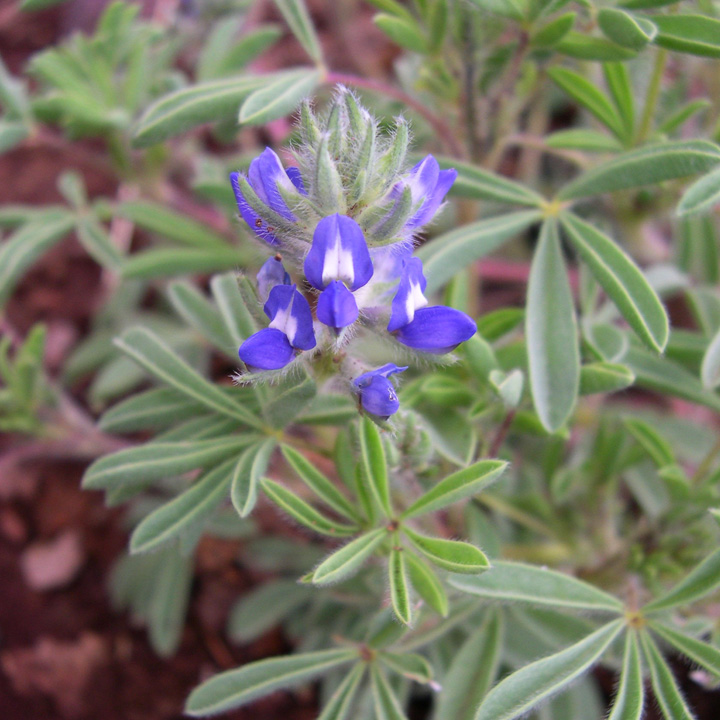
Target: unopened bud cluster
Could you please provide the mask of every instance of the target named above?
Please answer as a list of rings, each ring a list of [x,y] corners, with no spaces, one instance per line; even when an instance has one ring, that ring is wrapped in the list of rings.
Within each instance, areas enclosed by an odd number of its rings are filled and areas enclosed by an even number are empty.
[[[257,275],[257,287],[270,325],[247,339],[238,350],[240,358],[252,372],[276,371],[331,354],[365,411],[382,418],[397,412],[399,404],[390,376],[408,369],[389,363],[372,371],[363,361],[362,336],[371,333],[408,351],[438,354],[448,353],[476,332],[475,321],[460,311],[445,306],[429,306],[424,294],[426,286],[421,260],[412,256],[414,236],[435,216],[456,177],[456,170],[442,170],[431,155],[408,170],[409,129],[405,120],[397,118],[394,133],[383,136],[377,122],[347,89],[341,87],[325,115],[318,118],[307,103],[302,106],[299,124],[301,143],[294,149],[298,166],[285,168],[269,147],[251,163],[247,174],[230,174],[241,216],[253,232],[274,252]]]

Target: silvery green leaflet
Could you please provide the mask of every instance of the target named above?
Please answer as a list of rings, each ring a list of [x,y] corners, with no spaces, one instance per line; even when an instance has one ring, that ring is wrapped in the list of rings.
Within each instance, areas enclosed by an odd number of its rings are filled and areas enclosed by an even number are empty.
[[[614,4],[557,0],[370,0],[375,28],[397,61],[377,77],[337,71],[331,44],[316,30],[342,22],[329,10],[315,18],[301,0],[275,0],[277,23],[259,23],[253,1],[196,14],[193,34],[178,14],[174,30],[140,17],[134,3],[110,3],[91,36],[78,35],[36,54],[22,78],[0,65],[0,152],[47,140],[73,148],[78,139],[95,137],[103,170],[119,181],[117,196],[89,198],[82,176],[68,172],[58,180],[61,203],[0,209],[0,304],[10,306],[28,268],[72,232],[103,272],[103,306],[55,382],[43,368],[44,330],[0,340],[0,428],[41,438],[58,433],[92,457],[83,485],[126,507],[133,534],[111,580],[114,600],[146,623],[154,650],[167,657],[177,650],[189,607],[199,546],[206,535],[236,542],[240,562],[266,579],[237,600],[227,619],[228,640],[245,645],[279,625],[296,651],[216,673],[189,694],[186,713],[203,717],[247,705],[268,693],[319,681],[318,718],[403,719],[415,698],[424,698],[424,717],[437,719],[640,720],[653,702],[666,720],[696,717],[670,662],[678,654],[703,672],[692,677],[711,688],[720,676],[719,632],[712,612],[720,593],[720,444],[719,137],[712,83],[720,56],[720,20],[712,3],[630,0]],[[281,36],[305,58],[292,67],[259,73],[247,66],[272,68]],[[85,405],[103,411],[96,428],[67,401],[88,377]],[[609,704],[601,695],[592,669],[602,663],[619,678]],[[199,42],[189,62],[179,49]],[[28,13],[51,3],[21,2]]]

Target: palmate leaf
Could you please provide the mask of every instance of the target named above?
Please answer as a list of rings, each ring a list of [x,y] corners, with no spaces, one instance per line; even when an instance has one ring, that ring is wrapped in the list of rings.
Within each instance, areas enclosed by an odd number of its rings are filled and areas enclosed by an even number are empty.
[[[699,56],[720,58],[720,20],[704,15],[689,15],[674,14],[653,16],[653,21],[658,28],[658,34],[655,40],[657,45],[678,52],[684,52]]]
[[[383,664],[394,672],[417,683],[428,684],[432,682],[434,673],[430,664],[422,655],[410,653],[398,653],[387,651],[383,651],[378,654],[378,660]]]
[[[312,580],[314,584],[322,585],[331,584],[347,578],[359,570],[364,562],[387,537],[387,532],[385,528],[379,528],[373,531],[364,534],[337,550],[324,560],[315,570]]]
[[[579,390],[580,362],[576,319],[572,295],[558,235],[556,222],[552,218],[543,224],[539,242],[532,261],[527,291],[526,330],[529,371],[534,405],[544,427],[551,432],[558,430],[566,421],[574,409]]]
[[[720,649],[714,646],[684,634],[664,624],[656,622],[650,622],[649,627],[660,637],[695,663],[699,665],[715,676],[720,678]]]
[[[320,675],[357,658],[357,651],[353,649],[335,649],[267,659],[252,663],[217,675],[204,682],[192,692],[187,701],[185,712],[196,717],[221,713],[241,706],[278,688],[291,687]]]
[[[558,195],[559,200],[576,200],[595,195],[660,183],[664,181],[710,171],[720,162],[720,149],[715,144],[702,140],[688,140],[651,145],[622,155],[587,171],[564,187]]]
[[[474,546],[466,542],[430,537],[412,531],[406,527],[403,527],[403,532],[417,550],[434,564],[442,568],[456,573],[477,574],[490,568],[490,564],[484,553]]]
[[[406,561],[410,582],[417,593],[426,603],[443,617],[448,616],[449,606],[447,595],[443,586],[434,571],[415,555],[408,553],[406,557]]]
[[[364,472],[363,476],[371,489],[373,495],[387,517],[391,517],[392,512],[386,459],[379,430],[375,424],[366,415],[361,421],[359,430],[362,467]]]
[[[643,632],[640,636],[645,659],[650,669],[652,688],[665,720],[697,720],[688,706],[676,682],[671,670],[653,640],[648,633]]]
[[[397,540],[395,540],[396,546],[391,550],[388,565],[388,574],[390,590],[391,603],[396,616],[404,625],[410,625],[412,621],[412,612],[406,563],[406,551],[397,545]]]
[[[416,254],[423,262],[428,283],[426,292],[431,293],[440,288],[470,263],[494,251],[506,240],[524,231],[541,218],[540,211],[529,210],[517,212],[475,222],[444,234],[423,245]]]
[[[252,511],[256,503],[258,487],[261,477],[266,471],[272,454],[278,442],[273,438],[268,438],[264,442],[258,443],[250,447],[240,456],[232,473],[232,478],[230,496],[234,507],[242,518],[247,517]]]
[[[133,144],[137,147],[146,147],[183,133],[199,125],[233,119],[242,101],[254,91],[266,85],[267,81],[265,76],[242,75],[243,76],[199,84],[173,92],[150,105],[138,122],[134,132]]]
[[[466,592],[483,597],[558,607],[621,613],[624,607],[620,600],[592,585],[576,578],[554,570],[508,561],[494,561],[492,571],[477,577],[452,577],[450,583],[455,587]]]
[[[256,416],[231,399],[218,387],[201,376],[178,356],[175,352],[150,331],[141,327],[135,327],[125,332],[115,343],[129,356],[163,382],[218,413],[234,418],[251,427],[262,428],[262,423]]]
[[[509,676],[492,689],[480,706],[474,720],[513,720],[525,714],[534,707],[563,689],[598,662],[601,656],[621,631],[623,626],[621,619],[604,626],[579,642],[558,653],[534,662]]]
[[[720,169],[716,169],[697,180],[686,189],[677,207],[677,214],[681,216],[688,215],[704,211],[710,211],[715,204],[720,203]]]
[[[582,259],[641,340],[652,349],[661,352],[667,343],[669,335],[669,321],[664,308],[655,292],[630,257],[613,241],[594,227],[571,213],[567,213],[562,216],[563,227]]]
[[[637,634],[633,631],[627,632],[619,685],[608,720],[642,720],[644,705],[644,686]]]
[[[498,672],[502,653],[503,635],[503,616],[497,608],[490,608],[482,624],[469,635],[453,659],[443,679],[443,690],[438,699],[438,704],[434,717],[438,720],[473,720],[477,708],[494,682]]]
[[[480,492],[496,481],[508,466],[508,462],[497,460],[482,460],[447,477],[446,477],[412,504],[402,515],[403,518],[413,517],[440,509],[454,503],[472,496]]]
[[[191,526],[201,522],[219,505],[228,493],[232,476],[231,472],[235,461],[230,460],[213,469],[184,492],[149,515],[139,524],[131,536],[130,545],[131,553],[145,552],[175,537]]]
[[[333,694],[324,708],[317,720],[350,720],[350,711],[359,687],[365,673],[366,667],[365,663],[358,663],[353,668]]]
[[[720,584],[720,548],[712,553],[689,573],[682,581],[665,594],[649,603],[643,608],[643,612],[652,612],[689,604],[718,588]]]
[[[408,720],[402,709],[400,702],[389,683],[383,671],[376,663],[370,666],[375,713],[376,720]]]
[[[315,62],[320,63],[323,58],[322,50],[313,24],[303,0],[274,0],[275,4],[280,11],[295,36],[308,54]]]

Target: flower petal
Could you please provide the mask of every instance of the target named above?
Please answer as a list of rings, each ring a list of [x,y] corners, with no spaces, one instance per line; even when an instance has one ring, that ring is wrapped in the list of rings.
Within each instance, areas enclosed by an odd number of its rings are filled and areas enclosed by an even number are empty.
[[[373,275],[373,266],[363,233],[359,225],[352,219],[346,216],[335,214],[321,219],[314,232],[312,246],[305,259],[304,270],[308,281],[317,289],[324,289],[334,280],[342,281],[353,291],[367,284]]]
[[[339,329],[350,325],[356,321],[359,313],[355,298],[342,282],[333,280],[319,296],[316,311],[318,319],[327,326]]]
[[[312,349],[316,344],[313,328],[312,314],[308,303],[304,296],[298,292],[295,285],[277,285],[270,291],[268,299],[264,306],[264,311],[271,321],[270,328],[278,330],[285,334],[290,345],[295,348],[305,350]]]
[[[301,194],[307,195],[307,191],[305,188],[304,182],[300,171],[298,167],[293,166],[286,168],[286,173],[292,183]]]
[[[267,204],[270,208],[290,221],[295,221],[296,217],[292,213],[283,199],[278,189],[278,183],[291,190],[295,188],[276,153],[270,148],[266,148],[261,154],[251,162],[248,172],[248,180],[260,199]]]
[[[396,294],[392,302],[390,322],[387,329],[392,332],[397,330],[413,321],[416,310],[426,306],[428,301],[423,294],[425,290],[427,283],[423,273],[422,261],[418,258],[411,258],[406,263],[402,273]]]
[[[258,291],[261,299],[266,300],[271,290],[278,285],[289,285],[291,280],[279,256],[275,256],[267,259],[256,275]]]
[[[424,307],[416,311],[413,321],[397,330],[395,334],[397,340],[407,346],[420,350],[437,354],[443,354],[451,351],[474,335],[477,330],[476,323],[466,314],[458,310],[443,306]]]
[[[363,409],[367,412],[385,419],[399,410],[399,400],[395,389],[390,380],[379,376],[374,376],[368,385],[367,385],[360,390],[360,403]]]
[[[374,377],[378,376],[386,378],[395,373],[401,373],[408,369],[408,366],[398,366],[393,363],[389,363],[379,368],[365,373],[364,373],[353,380],[353,384],[358,390],[368,386]]]
[[[271,328],[265,328],[249,337],[239,348],[239,357],[250,369],[261,370],[273,370],[283,368],[293,359],[294,351],[285,334],[279,330]]]
[[[271,245],[279,245],[280,241],[272,232],[268,232],[267,228],[267,224],[251,207],[245,198],[242,192],[238,180],[241,174],[234,172],[230,174],[231,184],[235,194],[236,200],[241,217],[253,231],[257,235],[266,242]]]
[[[438,179],[436,185],[428,195],[426,200],[415,214],[408,222],[405,226],[412,229],[424,225],[432,220],[457,177],[457,171],[454,169],[439,171]]]

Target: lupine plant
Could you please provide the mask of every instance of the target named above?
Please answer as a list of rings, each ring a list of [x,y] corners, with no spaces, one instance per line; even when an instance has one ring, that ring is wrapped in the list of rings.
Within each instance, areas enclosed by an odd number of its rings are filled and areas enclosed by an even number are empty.
[[[234,7],[199,10],[172,35],[156,21],[138,20],[132,3],[112,3],[91,38],[78,37],[36,56],[27,70],[38,80],[33,93],[0,67],[0,145],[61,144],[90,136],[103,143],[102,166],[119,181],[117,197],[89,199],[77,174],[60,178],[63,206],[5,208],[0,223],[15,230],[0,248],[0,300],[5,303],[29,264],[71,230],[103,269],[104,307],[64,368],[67,383],[94,373],[87,404],[102,410],[83,487],[105,491],[108,505],[127,504],[131,548],[112,574],[112,599],[144,621],[159,655],[177,649],[191,596],[195,553],[204,534],[237,540],[242,563],[274,578],[239,597],[228,618],[228,639],[246,644],[279,624],[296,650],[218,673],[192,691],[185,711],[195,717],[233,710],[275,690],[317,681],[320,720],[400,720],[410,713],[439,720],[641,720],[654,702],[666,720],[696,717],[676,678],[677,658],[696,667],[691,680],[709,691],[720,682],[719,458],[720,310],[717,221],[720,186],[716,61],[720,56],[720,18],[713,2],[518,0],[372,0],[378,31],[402,50],[394,64],[396,83],[334,71],[302,0],[275,0],[274,5],[309,59],[308,66],[258,74],[244,69],[283,33],[277,24],[242,28]],[[40,369],[42,330],[0,346],[2,428],[43,436],[62,417],[67,394]],[[293,117],[286,143],[236,141],[237,131]],[[286,533],[268,536],[258,518],[272,511],[286,519]],[[192,73],[177,70],[183,45],[200,41]],[[602,689],[593,670],[602,666],[618,679]],[[525,289],[519,297],[501,295],[517,278]],[[64,431],[87,433],[75,415]]]

